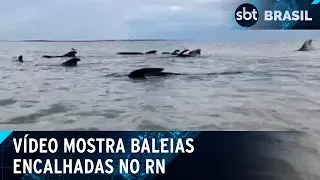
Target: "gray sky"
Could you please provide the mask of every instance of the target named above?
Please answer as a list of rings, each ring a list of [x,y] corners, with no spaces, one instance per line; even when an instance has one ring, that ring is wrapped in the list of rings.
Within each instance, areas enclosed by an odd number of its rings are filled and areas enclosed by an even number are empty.
[[[154,39],[188,39],[211,40],[234,40],[238,39],[242,40],[257,39],[277,39],[282,38],[293,39],[297,38],[301,39],[312,38],[314,39],[320,36],[320,32],[314,31],[286,31],[282,32],[276,31],[240,31],[230,30],[230,23],[235,10],[239,3],[234,3],[235,0],[5,0],[4,0],[0,0],[0,39],[5,40],[40,39],[63,40],[85,40],[108,39],[139,39],[143,38]]]

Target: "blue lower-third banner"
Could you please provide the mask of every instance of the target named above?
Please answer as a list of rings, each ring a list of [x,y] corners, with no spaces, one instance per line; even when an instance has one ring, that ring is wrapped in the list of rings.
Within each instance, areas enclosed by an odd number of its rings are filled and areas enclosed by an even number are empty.
[[[178,131],[167,132],[137,131],[109,132],[105,131],[77,132],[51,132],[33,131],[29,132],[13,131],[0,131],[1,153],[1,174],[0,178],[5,180],[91,180],[154,179],[158,180],[165,179],[206,179],[229,180],[286,180],[319,179],[318,172],[319,164],[317,150],[312,148],[312,141],[309,142],[306,134],[302,132],[212,132]]]

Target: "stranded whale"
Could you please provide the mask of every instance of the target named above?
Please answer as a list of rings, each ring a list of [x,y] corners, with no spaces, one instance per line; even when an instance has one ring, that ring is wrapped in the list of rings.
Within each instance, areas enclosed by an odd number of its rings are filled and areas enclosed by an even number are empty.
[[[142,69],[138,69],[131,72],[128,76],[130,78],[135,79],[139,79],[146,78],[148,76],[158,76],[175,75],[180,75],[176,73],[167,72],[163,72],[164,69],[162,68],[140,68]]]
[[[201,54],[201,49],[195,49],[191,51],[187,54],[185,54],[185,53],[190,50],[186,49],[181,52],[178,49],[174,51],[170,53],[171,52],[162,52],[162,54],[168,54],[178,57],[193,57],[197,56]],[[151,54],[155,54],[158,52],[155,50],[151,50],[153,51],[149,51],[145,53],[141,52],[119,52],[116,54],[123,55],[138,55]]]
[[[55,58],[70,57],[76,57],[77,52],[76,51],[73,47],[72,50],[69,52],[63,55],[55,56],[45,55],[41,57],[45,58]]]
[[[23,57],[24,56],[20,55],[17,60],[17,61],[23,63],[21,62],[25,62],[23,61]]]
[[[191,51],[187,54],[184,54],[188,51],[190,50],[186,49],[177,55],[179,56],[177,57],[193,57],[197,56],[201,54],[201,49],[196,49]]]
[[[171,53],[167,52],[163,52],[162,54],[169,54],[173,55],[177,57],[195,57],[201,54],[201,49],[195,49],[191,51],[187,50],[189,49],[184,49],[184,50],[180,52],[180,50],[175,50],[175,51]],[[189,53],[185,54],[185,53],[189,51]]]
[[[312,45],[313,40],[312,39],[308,39],[310,40],[305,41],[303,45],[302,46],[298,51],[309,51],[314,50],[314,47]]]
[[[146,54],[156,54],[157,51],[156,50],[152,50],[145,53]]]
[[[71,59],[70,59],[62,63],[61,65],[67,67],[73,67],[77,66],[77,62],[81,60],[78,58],[73,58]]]
[[[145,53],[139,52],[119,52],[116,54],[123,55],[142,55]]]
[[[187,57],[195,57],[201,54],[201,49],[195,49],[191,51],[190,51],[187,49],[184,50],[180,52],[181,51],[176,51],[173,53],[171,54],[174,55],[177,57],[184,57],[182,58]],[[189,53],[185,54],[185,53],[189,51]]]
[[[201,54],[201,49],[195,49],[191,51],[187,54],[191,56],[196,56]]]
[[[209,76],[228,75],[233,75],[247,73],[253,73],[255,72],[247,71],[233,71],[217,72],[209,73],[191,74],[176,73],[170,72],[163,72],[164,69],[162,68],[140,68],[142,69],[137,69],[128,74],[128,77],[132,79],[144,79],[151,76],[159,76],[178,75],[191,75],[202,76],[204,75]]]
[[[178,49],[174,51],[170,53],[171,52],[164,52],[161,54],[167,54],[176,55],[181,51]]]
[[[121,55],[138,55],[151,54],[155,54],[158,52],[156,50],[152,50],[145,53],[141,52],[119,52],[116,54]]]

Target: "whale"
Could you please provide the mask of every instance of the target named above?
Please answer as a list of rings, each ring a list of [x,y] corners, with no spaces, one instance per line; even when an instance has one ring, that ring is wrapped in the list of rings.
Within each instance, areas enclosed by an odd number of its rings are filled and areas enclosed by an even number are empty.
[[[306,41],[305,41],[301,48],[297,50],[300,51],[310,51],[315,49],[312,45],[312,44],[314,40],[310,39]]]
[[[191,56],[196,56],[201,54],[201,49],[195,49],[191,51],[187,54]]]
[[[119,52],[116,54],[123,55],[142,55],[145,53],[139,52]]]
[[[44,58],[59,58],[68,57],[75,58],[77,53],[75,49],[73,47],[72,50],[69,52],[63,55],[54,56],[48,55],[41,56]]]
[[[171,52],[162,52],[162,54],[167,54],[176,55],[181,51],[178,49],[174,51],[170,53]]]
[[[130,79],[145,79],[148,77],[157,76],[161,76],[178,75],[187,75],[204,76],[202,75],[210,76],[229,75],[234,75],[248,73],[255,73],[251,71],[234,71],[216,72],[208,73],[192,74],[178,73],[168,72],[164,72],[164,69],[162,68],[157,68],[149,67],[147,68],[143,68],[137,69],[131,72],[127,75]]]
[[[165,69],[161,68],[143,68],[135,70],[130,73],[129,73],[128,77],[132,79],[144,79],[149,76],[160,76],[175,75],[179,75],[178,73],[164,72],[162,71]]]
[[[171,55],[173,55],[177,57],[195,57],[201,54],[201,49],[195,49],[191,51],[187,50],[189,49],[184,49],[184,50],[180,52],[180,50],[175,50],[173,53],[172,51]],[[164,52],[161,54],[170,54],[170,53],[168,52]],[[189,52],[186,54],[184,53]]]
[[[183,54],[190,50],[186,49],[182,51],[176,56],[181,57],[191,57],[187,54]]]
[[[144,53],[142,52],[119,52],[116,54],[121,55],[138,55],[151,54],[155,54],[158,52],[155,50],[150,50],[152,51],[148,51]]]
[[[190,51],[187,49],[184,50],[177,55],[179,57],[195,57],[201,54],[201,49],[195,49],[191,51]],[[188,54],[184,54],[188,51],[190,52]]]
[[[179,49],[175,50],[175,51],[170,54],[172,55],[176,55],[181,51]]]
[[[77,66],[78,61],[82,61],[78,58],[72,58],[62,63],[61,65],[65,67],[73,67]]]
[[[17,60],[19,62],[23,63],[24,61],[23,62],[23,57],[24,56],[20,55]]]
[[[145,53],[146,54],[156,54],[158,52],[156,50],[152,50]]]

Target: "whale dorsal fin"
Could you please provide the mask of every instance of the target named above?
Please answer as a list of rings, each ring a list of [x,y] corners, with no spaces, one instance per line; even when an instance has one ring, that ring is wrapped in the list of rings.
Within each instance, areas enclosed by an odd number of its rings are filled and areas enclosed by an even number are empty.
[[[303,48],[307,48],[311,46],[313,41],[314,40],[310,39],[306,41],[305,42],[302,47]]]
[[[303,45],[302,46],[298,51],[307,51],[315,49],[312,47],[312,42],[315,40],[310,39],[306,41],[305,41]]]

